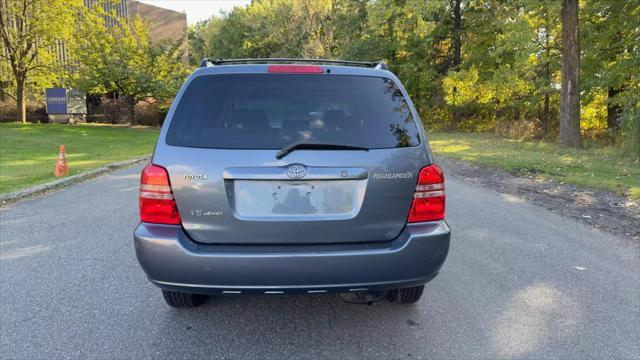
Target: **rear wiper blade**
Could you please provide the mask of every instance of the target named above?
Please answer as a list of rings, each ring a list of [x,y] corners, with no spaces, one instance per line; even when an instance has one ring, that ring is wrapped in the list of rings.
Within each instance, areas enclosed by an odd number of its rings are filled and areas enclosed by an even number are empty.
[[[291,152],[297,149],[309,149],[338,150],[362,150],[367,151],[370,149],[365,147],[354,145],[349,144],[331,143],[320,142],[304,141],[296,141],[284,147],[276,153],[276,159],[281,159],[287,155]]]

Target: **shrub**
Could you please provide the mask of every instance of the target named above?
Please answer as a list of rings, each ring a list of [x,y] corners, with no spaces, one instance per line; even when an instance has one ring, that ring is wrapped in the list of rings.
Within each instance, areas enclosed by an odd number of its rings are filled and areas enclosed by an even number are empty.
[[[640,108],[636,106],[637,107],[629,109],[623,113],[621,120],[621,124],[619,136],[619,143],[621,151],[625,154],[630,156],[637,161],[640,161]]]
[[[421,112],[420,115],[422,121],[426,129],[433,131],[437,130],[441,131],[450,128],[451,115],[449,110],[441,107],[437,107],[433,106]]]
[[[139,102],[136,106],[135,110],[136,112],[136,120],[137,124],[149,126],[157,126],[161,124],[161,120],[159,112],[159,104],[157,103],[150,104],[145,102]]]
[[[128,109],[127,104],[123,101],[119,99],[103,98],[101,103],[98,107],[96,113],[103,114],[106,121],[115,124],[125,123],[130,122]]]
[[[522,119],[521,120],[511,121],[499,121],[496,127],[496,132],[509,138],[520,140],[537,140],[542,139],[545,135],[541,122],[537,119],[528,120]]]

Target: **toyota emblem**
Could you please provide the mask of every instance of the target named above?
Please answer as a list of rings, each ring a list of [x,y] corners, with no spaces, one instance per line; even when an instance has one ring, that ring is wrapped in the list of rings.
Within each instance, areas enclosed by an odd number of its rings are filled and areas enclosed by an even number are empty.
[[[291,165],[287,168],[286,173],[288,177],[294,179],[298,179],[303,178],[306,174],[306,168],[304,165],[298,164],[295,164]]]

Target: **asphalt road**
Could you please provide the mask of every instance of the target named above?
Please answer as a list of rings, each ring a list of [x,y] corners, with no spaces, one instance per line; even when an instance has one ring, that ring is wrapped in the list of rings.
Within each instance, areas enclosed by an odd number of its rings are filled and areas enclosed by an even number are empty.
[[[617,238],[519,200],[448,178],[448,219],[454,231],[450,255],[439,276],[427,286],[424,297],[415,307],[381,303],[371,306],[346,304],[334,295],[298,296],[227,297],[209,300],[203,307],[178,311],[165,306],[159,290],[150,284],[136,262],[131,235],[137,220],[137,193],[140,165],[88,181],[48,195],[16,203],[0,210],[0,358],[314,358],[378,358],[382,359],[447,358],[533,358],[583,359],[598,358],[640,358],[640,244]]]

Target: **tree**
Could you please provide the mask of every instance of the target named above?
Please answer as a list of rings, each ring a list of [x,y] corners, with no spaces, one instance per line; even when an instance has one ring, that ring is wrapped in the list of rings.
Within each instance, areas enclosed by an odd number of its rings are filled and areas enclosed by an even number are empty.
[[[454,69],[458,70],[462,60],[461,61],[462,34],[462,23],[461,4],[461,0],[450,0],[451,5],[450,5],[453,9],[453,29],[452,33],[453,47],[454,54],[453,55],[453,60],[452,64]]]
[[[64,71],[62,62],[56,52],[66,50],[64,40],[70,38],[78,7],[82,5],[82,0],[0,0],[0,40],[4,48],[0,52],[0,72],[3,76],[10,75],[9,79],[1,82],[2,92],[14,99],[17,106],[17,119],[26,124],[26,97],[28,89],[39,89],[56,81]]]
[[[579,37],[578,0],[563,0],[561,13],[562,29],[562,67],[561,86],[560,109],[560,142],[562,145],[575,147],[580,145],[580,85],[579,81],[580,65],[580,56]]]
[[[618,130],[624,111],[634,106],[626,93],[626,89],[633,88],[633,83],[639,79],[637,68],[640,68],[640,31],[640,3],[636,1],[602,0],[592,0],[587,3],[581,16],[581,32],[584,56],[581,60],[581,69],[583,81],[582,87],[587,93],[598,91],[607,92],[607,128],[611,130]]]
[[[135,105],[141,101],[161,101],[171,99],[177,92],[187,74],[187,70],[180,60],[179,42],[156,44],[150,42],[147,25],[138,17],[131,19],[121,18],[112,13],[106,13],[102,7],[94,5],[86,10],[75,40],[78,68],[74,75],[74,85],[79,89],[90,94],[102,94],[110,92],[116,92],[123,96],[128,107],[131,123],[135,122]],[[115,25],[107,26],[106,18],[111,18]]]
[[[526,121],[536,126],[527,136],[534,137],[543,136],[552,125],[556,112],[558,95],[555,87],[559,61],[557,46],[559,22],[548,14],[561,10],[554,0],[512,1],[487,0],[483,2],[466,3],[464,7],[464,37],[463,60],[458,70],[451,69],[443,81],[445,101],[450,105],[464,109],[467,116],[461,127],[474,130],[492,128],[508,129],[514,121]]]
[[[442,94],[442,79],[451,67],[452,52],[451,41],[452,12],[447,1],[399,0],[370,2],[366,10],[366,21],[360,40],[348,42],[349,47],[342,50],[342,54],[348,54],[352,58],[363,60],[386,60],[392,71],[400,77],[419,111],[424,114],[429,113],[435,107],[443,105]],[[429,115],[425,120],[432,123],[442,119]],[[354,21],[360,21],[358,17],[354,17]]]
[[[451,30],[452,45],[453,49],[453,54],[451,63],[453,71],[459,71],[462,61],[462,33],[463,29],[462,22],[461,0],[449,0],[449,6],[452,10],[452,14],[453,22]],[[456,100],[457,96],[455,94],[452,109],[452,118],[453,126],[458,126],[463,118]],[[453,90],[457,95],[458,90],[455,86]]]
[[[201,60],[204,58],[209,56],[208,44],[205,40],[207,37],[206,31],[208,26],[209,21],[201,21],[194,25],[190,25],[188,29],[188,37],[189,45],[188,43],[190,64],[192,66],[199,66]]]
[[[368,15],[368,0],[345,0],[341,1],[333,1],[331,8],[330,25],[333,38],[333,46],[331,50],[331,56],[338,58],[353,58],[361,51],[358,48],[360,41],[365,34]]]
[[[576,145],[580,143],[580,100],[584,104],[583,125],[588,121],[600,128],[606,123],[607,105],[611,125],[621,124],[615,134],[636,134],[640,129],[638,104],[640,81],[640,5],[639,1],[589,0],[578,5],[578,0],[490,0],[473,1],[461,0],[255,0],[249,4],[208,20],[205,30],[196,32],[203,35],[206,49],[215,57],[328,57],[352,60],[384,60],[403,83],[424,120],[430,126],[476,131],[499,130],[515,135],[517,129],[527,137],[557,136],[560,120],[561,91],[563,96],[562,143]],[[192,40],[195,49],[203,46],[200,42]]]

